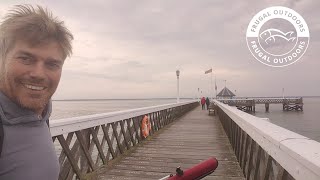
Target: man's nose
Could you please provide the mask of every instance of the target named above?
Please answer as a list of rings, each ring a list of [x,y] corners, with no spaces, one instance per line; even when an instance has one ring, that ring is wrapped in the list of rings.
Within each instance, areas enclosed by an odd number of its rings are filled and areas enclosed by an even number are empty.
[[[45,68],[43,64],[41,63],[37,63],[32,67],[30,75],[32,78],[39,79],[44,79],[45,77]]]

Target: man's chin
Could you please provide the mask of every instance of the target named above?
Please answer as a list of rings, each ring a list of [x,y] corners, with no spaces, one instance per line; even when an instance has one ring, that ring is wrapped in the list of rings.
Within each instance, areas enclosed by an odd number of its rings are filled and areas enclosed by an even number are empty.
[[[44,99],[36,98],[38,99],[32,98],[23,98],[19,100],[19,105],[24,108],[31,110],[37,113],[42,113],[42,112],[46,106],[49,100],[48,99]]]

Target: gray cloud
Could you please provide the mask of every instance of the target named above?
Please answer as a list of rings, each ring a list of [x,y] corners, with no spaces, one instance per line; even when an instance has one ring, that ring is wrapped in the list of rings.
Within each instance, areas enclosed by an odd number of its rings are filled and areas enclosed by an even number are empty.
[[[213,66],[219,89],[224,86],[223,80],[227,78],[227,86],[242,96],[267,96],[280,95],[283,86],[289,95],[320,95],[320,75],[316,67],[320,67],[319,57],[320,31],[320,23],[318,7],[320,7],[320,1],[305,0],[281,1],[273,0],[257,1],[251,0],[230,2],[221,0],[217,1],[207,0],[200,1],[194,0],[166,0],[118,1],[114,0],[104,1],[100,0],[86,1],[72,0],[68,1],[32,1],[48,6],[59,18],[64,20],[75,36],[74,47],[74,55],[66,62],[61,86],[58,90],[56,97],[65,97],[72,94],[72,87],[81,87],[81,83],[85,83],[86,87],[78,93],[76,98],[90,98],[92,93],[96,96],[115,98],[126,96],[134,98],[142,96],[153,97],[175,97],[175,72],[177,68],[181,69],[181,95],[195,97],[198,87],[208,92],[210,89],[208,76],[203,72]],[[295,64],[284,68],[274,68],[268,67],[255,60],[248,49],[245,36],[248,24],[253,16],[263,8],[281,5],[292,8],[304,17],[309,27],[311,38],[308,50],[304,56]],[[0,15],[2,14],[1,7],[7,8],[10,4],[22,2],[21,0],[0,5]],[[119,88],[134,89],[132,92],[120,91]],[[138,90],[142,86],[145,92],[141,94]],[[97,90],[97,86],[102,90]]]

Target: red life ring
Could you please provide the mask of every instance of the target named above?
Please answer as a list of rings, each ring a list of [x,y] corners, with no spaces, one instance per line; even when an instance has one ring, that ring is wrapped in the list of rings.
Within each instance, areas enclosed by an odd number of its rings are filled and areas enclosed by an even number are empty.
[[[141,122],[141,132],[143,137],[145,138],[150,135],[149,134],[149,133],[151,129],[151,124],[148,118],[149,117],[145,115]]]

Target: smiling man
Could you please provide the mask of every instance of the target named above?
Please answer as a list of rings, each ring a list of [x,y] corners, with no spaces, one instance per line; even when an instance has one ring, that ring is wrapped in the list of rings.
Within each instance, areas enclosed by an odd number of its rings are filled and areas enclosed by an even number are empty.
[[[60,21],[47,10],[39,6],[35,7],[28,5],[18,5],[9,12],[0,26],[0,121],[0,179],[9,180],[57,180],[59,173],[59,165],[47,123],[51,112],[51,97],[55,92],[60,80],[63,65],[66,57],[71,55],[72,51],[71,41],[73,40],[73,36],[65,26],[62,21]]]

